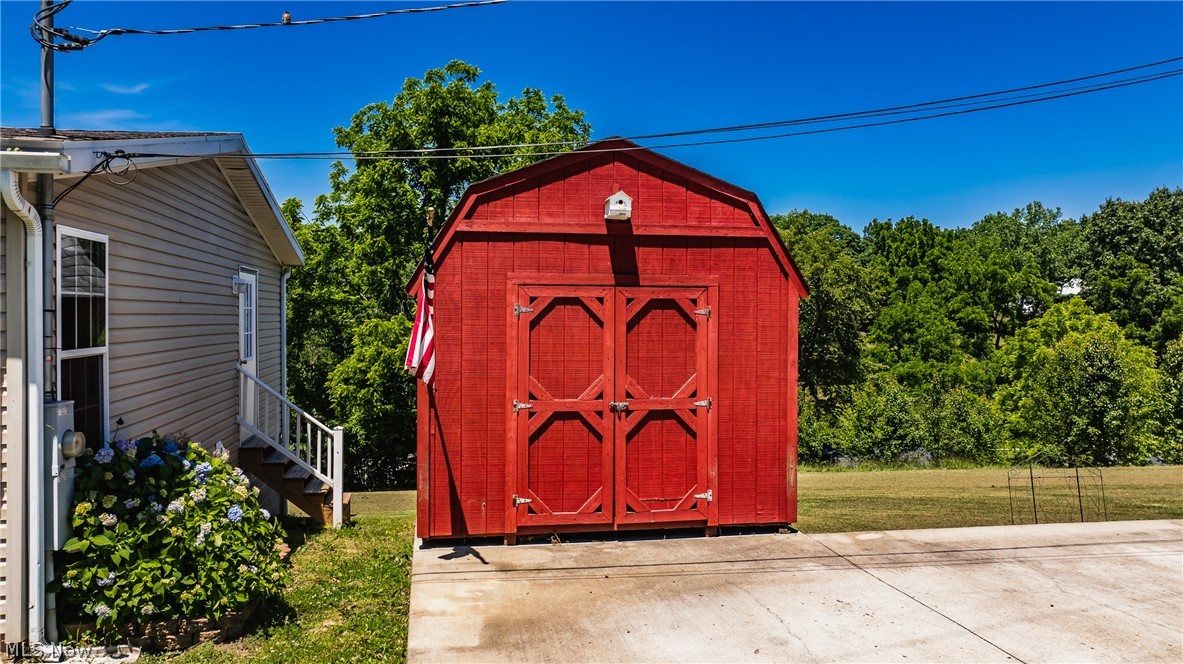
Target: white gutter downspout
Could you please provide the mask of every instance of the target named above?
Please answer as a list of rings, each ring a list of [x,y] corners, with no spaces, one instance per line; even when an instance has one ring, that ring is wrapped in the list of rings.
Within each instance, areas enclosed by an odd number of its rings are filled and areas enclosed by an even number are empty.
[[[281,359],[280,391],[285,399],[290,398],[288,392],[287,329],[287,295],[288,281],[292,273],[292,267],[283,267],[281,282]],[[289,423],[290,417],[284,416],[284,440],[287,445],[290,440]],[[288,501],[285,499],[280,501],[280,513],[283,517],[288,515]]]
[[[26,541],[28,585],[27,598],[29,641],[37,644],[45,640],[45,608],[46,584],[44,562],[45,553],[44,432],[43,396],[44,392],[44,340],[43,336],[44,270],[42,264],[44,239],[41,219],[31,204],[22,196],[18,172],[2,169],[2,196],[7,206],[25,223],[25,299],[26,327],[25,331],[26,401],[27,452],[25,469],[16,468],[16,472],[26,471],[27,531]]]

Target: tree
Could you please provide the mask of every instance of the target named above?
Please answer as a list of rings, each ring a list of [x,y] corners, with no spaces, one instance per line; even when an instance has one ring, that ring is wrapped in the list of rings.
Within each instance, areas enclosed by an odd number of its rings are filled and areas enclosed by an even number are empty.
[[[1042,276],[1035,256],[1005,244],[1003,239],[997,235],[971,232],[956,234],[945,260],[944,270],[948,274],[947,299],[950,316],[957,324],[964,341],[962,349],[979,359],[984,359],[1001,346],[1002,342],[1027,321],[1041,314],[1051,304],[1056,287]]]
[[[1161,365],[1163,404],[1163,426],[1162,445],[1157,456],[1168,463],[1183,463],[1183,335],[1166,344]]]
[[[1150,345],[1161,353],[1167,343],[1183,330],[1183,189],[1160,188],[1152,192],[1145,201],[1137,202],[1109,199],[1094,214],[1081,218],[1082,237],[1087,248],[1085,255],[1084,296],[1097,311],[1110,314],[1130,337]]]
[[[335,162],[329,176],[331,192],[316,199],[313,220],[304,221],[300,201],[285,202],[285,211],[305,251],[306,265],[291,278],[289,314],[290,395],[324,418],[346,426],[349,438],[347,466],[358,468],[375,466],[365,460],[383,459],[390,465],[403,463],[414,445],[414,381],[402,372],[397,343],[405,334],[415,306],[402,289],[425,251],[427,207],[434,207],[438,218],[445,218],[468,184],[539,159],[534,152],[562,150],[589,139],[590,127],[581,111],[569,109],[561,95],[548,98],[532,87],[502,102],[494,83],[480,80],[480,69],[456,60],[441,69],[428,70],[421,79],[407,78],[394,100],[366,105],[354,115],[348,126],[335,128],[336,144],[356,156],[353,168]],[[543,149],[520,147],[484,152],[498,156],[478,157],[464,147],[560,143]],[[415,151],[426,149],[457,150],[449,158],[436,158]]]
[[[814,402],[823,401],[820,406],[832,408],[848,399],[850,387],[860,381],[862,338],[877,309],[876,283],[872,271],[857,260],[861,250],[861,237],[832,216],[804,211],[772,216],[810,290],[810,297],[802,302],[799,311],[800,339],[800,382]]]
[[[1070,456],[1094,464],[1126,463],[1143,460],[1159,447],[1157,415],[1161,412],[1160,385],[1152,351],[1126,338],[1119,327],[1106,316],[1094,314],[1078,297],[1057,305],[1019,331],[998,355],[1004,367],[1000,373],[1011,381],[995,394],[999,405],[1008,418],[1008,427],[1023,455],[1038,452]]]

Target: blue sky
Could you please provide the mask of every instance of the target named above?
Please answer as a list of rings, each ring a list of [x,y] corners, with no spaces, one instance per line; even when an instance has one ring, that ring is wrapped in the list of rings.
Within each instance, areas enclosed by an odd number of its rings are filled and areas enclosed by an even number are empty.
[[[114,36],[84,51],[57,55],[59,128],[239,131],[255,152],[331,150],[332,130],[368,102],[392,99],[405,79],[457,58],[478,65],[505,97],[529,86],[564,95],[571,106],[586,111],[597,138],[777,120],[913,103],[1070,78],[1183,55],[1183,3],[884,3],[540,2],[513,0],[498,6],[314,26],[177,36]],[[1093,211],[1108,197],[1143,199],[1154,187],[1183,185],[1183,77],[1144,85],[1021,107],[896,126],[741,144],[668,149],[665,154],[758,193],[771,213],[803,208],[832,214],[858,230],[873,218],[926,217],[943,226],[966,226],[984,215],[1038,200],[1074,216]],[[414,4],[403,2],[113,2],[81,0],[58,16],[58,26],[162,28],[277,20],[286,8],[298,19],[376,11]],[[38,48],[27,32],[37,2],[0,1],[0,122],[7,126],[37,126]],[[298,196],[307,202],[327,189],[328,161],[261,161],[276,197]]]

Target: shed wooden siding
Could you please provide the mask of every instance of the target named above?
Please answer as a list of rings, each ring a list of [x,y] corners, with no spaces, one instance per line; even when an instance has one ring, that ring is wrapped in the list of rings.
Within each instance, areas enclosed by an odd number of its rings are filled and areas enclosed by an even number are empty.
[[[238,296],[232,291],[231,280],[241,266],[258,270],[258,353],[260,377],[269,384],[279,386],[282,359],[281,334],[280,265],[216,165],[208,160],[143,170],[132,184],[119,187],[96,175],[73,192],[57,207],[57,224],[104,234],[109,237],[109,430],[115,432],[115,419],[124,418],[119,437],[181,432],[212,447],[218,441],[236,451],[240,432],[235,419],[238,409]]]
[[[507,405],[507,285],[509,273],[596,275],[634,272],[642,284],[652,276],[719,275],[719,418],[718,499],[720,525],[796,521],[796,505],[786,489],[786,473],[795,461],[796,300],[800,296],[745,203],[622,154],[592,154],[583,162],[480,197],[459,223],[457,236],[440,259],[437,273],[435,319],[437,373],[434,406],[428,415],[428,511],[421,502],[420,527],[430,538],[505,533],[508,498],[505,460],[508,417],[497,416]],[[602,210],[603,198],[619,188],[634,196],[632,234],[606,234]],[[555,234],[512,232],[516,226],[553,224]],[[702,236],[670,230],[701,227]]]

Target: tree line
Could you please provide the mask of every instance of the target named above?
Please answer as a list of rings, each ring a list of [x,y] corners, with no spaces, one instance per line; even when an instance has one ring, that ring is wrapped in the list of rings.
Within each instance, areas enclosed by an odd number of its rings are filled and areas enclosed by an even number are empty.
[[[773,217],[813,294],[800,307],[800,457],[807,462],[836,458],[1005,461],[1040,451],[1085,455],[1098,462],[1183,461],[1183,341],[1183,191],[1160,189],[1141,202],[1109,201],[1095,213],[1074,221],[1036,202],[1009,214],[990,214],[967,229],[943,229],[919,218],[871,222],[860,234],[831,216],[801,210]],[[351,168],[337,161],[329,174],[330,191],[306,209],[302,201],[289,198],[281,207],[307,257],[288,282],[289,397],[316,416],[347,429],[347,484],[368,489],[414,485],[415,384],[401,369],[415,307],[403,288],[424,252],[428,206],[444,219],[469,184],[537,160],[526,147],[491,158],[358,159]],[[456,61],[406,81],[391,101],[366,105],[334,133],[338,147],[354,152],[588,141],[592,132],[583,112],[569,108],[563,97],[531,88],[505,99],[471,64]],[[1080,295],[1060,294],[1075,279],[1084,283]]]
[[[1095,212],[1074,220],[1036,201],[1012,212],[988,214],[968,228],[941,229],[925,219],[874,220],[858,233],[831,216],[801,210],[773,217],[813,293],[801,306],[799,456],[806,463],[840,459],[937,463],[950,458],[978,462],[1015,462],[1038,454],[1098,464],[1183,462],[1183,189],[1159,188],[1140,201],[1108,200]]]

